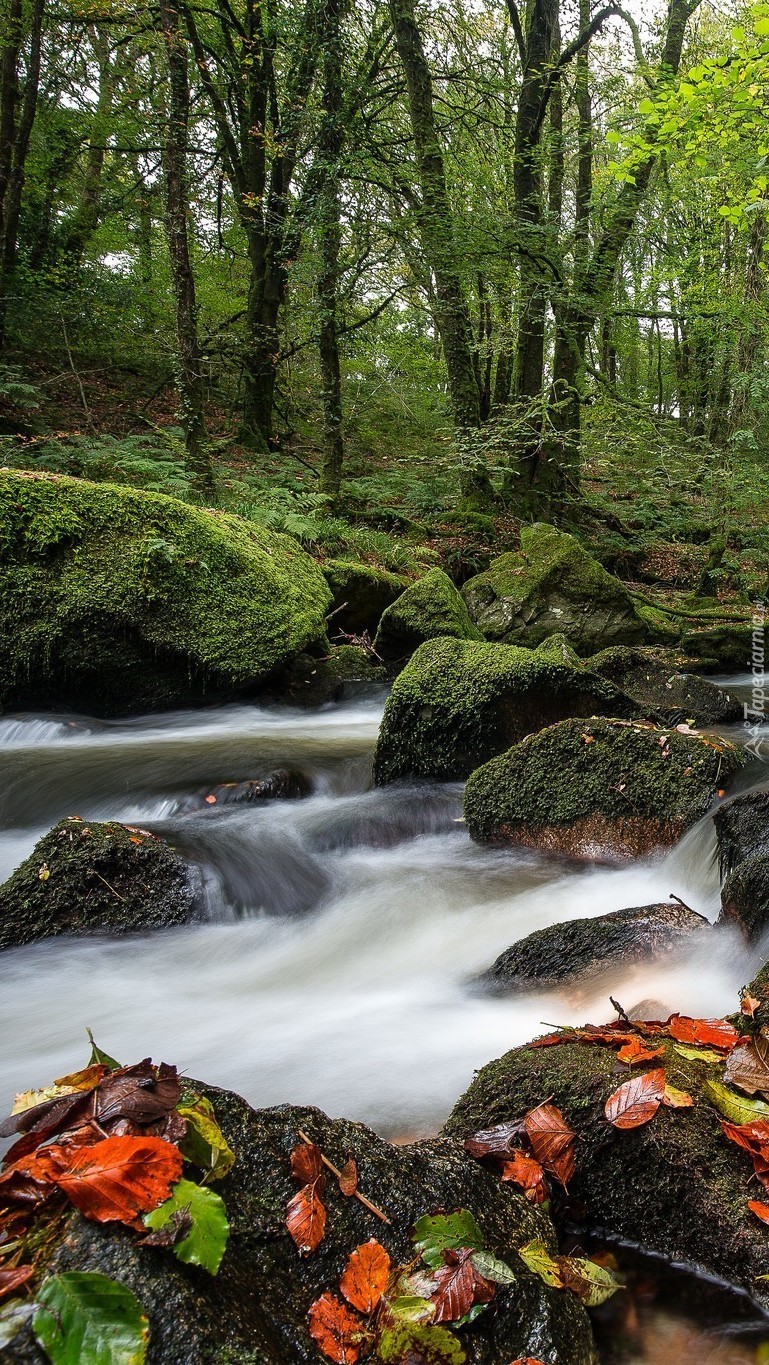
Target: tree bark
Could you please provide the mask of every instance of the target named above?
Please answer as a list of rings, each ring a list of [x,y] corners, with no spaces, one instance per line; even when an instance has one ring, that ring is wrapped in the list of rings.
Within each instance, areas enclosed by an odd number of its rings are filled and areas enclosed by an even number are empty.
[[[323,448],[320,489],[336,503],[340,493],[344,458],[342,394],[338,328],[338,295],[341,236],[340,161],[345,140],[343,121],[343,71],[340,21],[348,0],[329,0],[323,43],[324,51],[323,125],[320,136],[318,152],[324,178],[319,205],[320,270],[318,281],[318,294],[321,316],[319,347],[324,417]]]
[[[15,265],[18,232],[28,150],[37,108],[41,70],[42,34],[45,0],[32,0],[26,74],[23,95],[19,90],[18,64],[22,45],[21,28],[21,11],[13,1],[8,32],[0,63],[3,86],[0,96],[0,353],[5,349],[8,292]]]

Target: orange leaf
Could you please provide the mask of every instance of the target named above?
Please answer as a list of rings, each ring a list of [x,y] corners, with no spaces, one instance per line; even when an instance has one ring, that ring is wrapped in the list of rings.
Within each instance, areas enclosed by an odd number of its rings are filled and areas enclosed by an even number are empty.
[[[754,1017],[756,1010],[761,1006],[761,1001],[747,992],[741,997],[740,1008],[742,1013],[752,1018]]]
[[[631,1066],[652,1060],[664,1055],[664,1047],[653,1049],[646,1048],[638,1037],[633,1037],[633,1039],[622,1047],[617,1054],[619,1060]]]
[[[365,1315],[369,1315],[375,1309],[386,1289],[390,1275],[391,1261],[387,1251],[374,1239],[353,1249],[340,1280],[340,1289],[348,1303]]]
[[[214,794],[210,794],[205,797],[206,804],[214,804],[217,802],[217,798]]]
[[[515,1151],[510,1160],[505,1161],[502,1167],[500,1177],[503,1182],[509,1182],[517,1184],[524,1190],[527,1198],[534,1203],[542,1203],[545,1199],[547,1194],[543,1168],[539,1162],[520,1151]]]
[[[769,1223],[769,1205],[755,1200],[749,1200],[747,1206],[763,1223]]]
[[[97,1221],[131,1222],[138,1214],[152,1210],[169,1197],[171,1187],[181,1176],[183,1160],[178,1148],[159,1137],[108,1137],[90,1146],[75,1148],[67,1167],[52,1178],[84,1216]]]
[[[688,1093],[666,1083],[662,1098],[662,1104],[667,1107],[676,1109],[681,1108],[693,1107],[694,1102],[692,1096]]]
[[[575,1163],[574,1150],[576,1135],[556,1106],[547,1102],[530,1111],[524,1118],[524,1127],[534,1155],[544,1168],[552,1173],[564,1187],[574,1172]]]
[[[308,1312],[309,1332],[323,1354],[338,1365],[356,1365],[360,1355],[360,1344],[363,1334],[361,1320],[330,1293],[325,1293],[312,1304]]]
[[[606,1117],[616,1127],[622,1129],[631,1129],[644,1125],[653,1118],[660,1106],[666,1083],[664,1069],[660,1068],[633,1076],[619,1087],[608,1099],[605,1106]]]
[[[510,1365],[545,1365],[542,1361],[537,1358],[526,1357],[524,1358],[518,1358],[510,1363]]]
[[[0,1268],[0,1300],[17,1292],[34,1274],[34,1267],[30,1265],[21,1265],[13,1268]]]
[[[320,1196],[325,1183],[324,1177],[320,1177],[311,1183],[306,1184],[290,1201],[287,1207],[286,1225],[290,1235],[302,1254],[308,1254],[316,1250],[324,1236],[326,1224],[326,1210]]]
[[[356,1193],[358,1186],[358,1173],[357,1164],[354,1158],[350,1157],[341,1170],[339,1174],[338,1181],[340,1192],[347,1197],[351,1197]]]
[[[290,1158],[292,1176],[302,1184],[308,1184],[316,1181],[321,1174],[322,1168],[321,1152],[317,1145],[300,1142],[293,1148]]]
[[[723,1019],[695,1019],[675,1014],[670,1017],[668,1024],[670,1035],[679,1042],[719,1048],[723,1050],[730,1050],[738,1040],[739,1035],[732,1025]]]

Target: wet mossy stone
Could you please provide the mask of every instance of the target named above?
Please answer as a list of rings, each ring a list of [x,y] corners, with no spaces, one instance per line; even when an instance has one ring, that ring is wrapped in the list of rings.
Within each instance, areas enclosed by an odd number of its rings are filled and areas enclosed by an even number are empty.
[[[760,645],[762,660],[766,643],[765,631],[761,629],[757,632],[758,642],[754,641],[753,627],[747,622],[742,623],[710,625],[704,624],[701,629],[687,622],[681,638],[681,648],[697,662],[705,672],[742,671],[750,669],[756,642]]]
[[[679,671],[662,655],[651,649],[616,646],[598,653],[585,661],[585,667],[610,681],[637,701],[646,715],[673,724],[689,721],[701,725],[716,725],[733,723],[743,718],[743,705],[737,698],[701,677]]]
[[[478,641],[483,638],[470,619],[466,604],[447,574],[437,568],[431,570],[410,587],[383,613],[373,646],[382,659],[392,662],[406,659],[425,641],[442,637]]]
[[[94,714],[120,714],[229,696],[254,690],[280,665],[322,635],[331,596],[319,566],[291,539],[234,516],[200,509],[163,495],[54,475],[0,471],[0,705],[7,707],[65,705]]]
[[[166,843],[150,834],[115,823],[90,823],[71,817],[60,822],[36,844],[32,853],[0,888],[0,951],[54,936],[133,932],[184,924],[200,915],[200,886],[194,870]]]
[[[441,639],[422,644],[394,683],[387,701],[377,743],[374,770],[377,784],[413,777],[441,780],[459,780],[524,736],[566,716],[590,716],[600,713],[628,716],[635,714],[636,706],[610,683],[525,648],[479,642]]]
[[[333,597],[329,623],[330,634],[340,630],[360,636],[365,631],[373,638],[383,612],[391,605],[410,584],[409,579],[369,565],[345,560],[328,560],[321,567]]]
[[[593,918],[559,923],[534,932],[504,951],[478,981],[493,994],[555,989],[605,974],[627,964],[652,961],[680,951],[689,944],[693,935],[712,931],[707,919],[676,901],[623,909]]]
[[[616,1130],[603,1114],[607,1098],[631,1073],[610,1048],[572,1044],[541,1048],[519,1047],[481,1069],[452,1112],[444,1131],[457,1138],[518,1117],[550,1096],[577,1134],[576,1171],[569,1183],[568,1207],[555,1185],[551,1212],[558,1227],[625,1240],[646,1251],[722,1279],[769,1307],[766,1228],[747,1209],[752,1171],[750,1157],[727,1139],[703,1086],[707,1078],[720,1079],[720,1070],[685,1059],[670,1039],[654,1040],[664,1047],[664,1056],[652,1063],[665,1069],[669,1084],[692,1094],[694,1107],[675,1110],[662,1107],[647,1125],[628,1131]]]
[[[410,1229],[423,1214],[466,1208],[473,1214],[489,1249],[513,1267],[516,1283],[500,1288],[492,1305],[459,1333],[471,1365],[508,1365],[512,1359],[531,1356],[563,1365],[595,1365],[596,1356],[587,1315],[575,1295],[545,1286],[518,1257],[518,1248],[534,1238],[542,1239],[553,1254],[557,1248],[550,1218],[467,1156],[459,1142],[441,1139],[398,1148],[360,1124],[329,1119],[317,1109],[289,1107],[254,1110],[233,1093],[198,1086],[208,1097],[237,1160],[230,1174],[214,1187],[224,1201],[232,1231],[217,1278],[178,1262],[169,1250],[144,1248],[131,1230],[90,1222],[74,1213],[47,1267],[50,1272],[99,1271],[127,1286],[142,1303],[151,1325],[147,1365],[317,1365],[322,1356],[308,1334],[307,1310],[324,1291],[339,1295],[339,1278],[352,1249],[374,1237],[399,1265],[414,1258]],[[360,1190],[388,1215],[390,1224],[382,1222],[356,1199],[343,1196],[330,1176],[324,1196],[328,1214],[325,1236],[312,1256],[300,1258],[285,1226],[286,1205],[299,1188],[290,1173],[290,1155],[301,1130],[317,1143],[324,1155],[340,1167],[352,1155],[358,1164]],[[0,1356],[4,1362],[43,1362],[25,1329]]]
[[[504,554],[493,560],[486,572],[468,581],[462,590],[472,618],[487,639],[534,647],[556,632],[563,633],[579,655],[585,656],[610,645],[641,643],[648,632],[626,587],[608,572],[571,535],[540,523],[521,529],[521,551]]]
[[[769,849],[744,860],[728,877],[722,887],[719,923],[736,925],[750,943],[761,939],[769,923]]]
[[[529,737],[472,773],[465,790],[464,812],[471,837],[481,842],[509,843],[547,850],[582,859],[631,858],[677,842],[686,830],[704,815],[743,760],[740,750],[727,742],[695,734],[685,734],[636,721],[596,718],[588,721],[565,720]]]

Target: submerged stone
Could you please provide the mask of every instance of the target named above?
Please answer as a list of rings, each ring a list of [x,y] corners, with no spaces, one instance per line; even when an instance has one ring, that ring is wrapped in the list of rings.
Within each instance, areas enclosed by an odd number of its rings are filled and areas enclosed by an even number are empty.
[[[587,721],[565,720],[529,737],[472,773],[465,790],[465,816],[471,837],[481,842],[510,843],[557,852],[582,859],[633,858],[674,843],[706,812],[743,760],[739,750],[722,740],[655,727],[643,722],[596,718]]]
[[[0,951],[52,936],[103,933],[121,933],[164,928],[189,922],[200,915],[199,883],[191,867],[165,842],[144,830],[115,823],[86,822],[73,816],[60,822],[37,843],[32,853],[0,888]]]
[[[625,716],[636,714],[636,706],[610,683],[532,650],[497,644],[441,639],[422,644],[394,683],[386,704],[375,756],[375,781],[381,784],[409,777],[449,780],[466,778],[475,768],[520,738],[566,716],[590,716],[600,712]]]
[[[319,567],[293,540],[238,517],[192,506],[167,496],[62,476],[0,471],[0,707],[69,706],[92,714],[115,715],[231,696],[258,688],[274,670],[323,634],[331,595]]]

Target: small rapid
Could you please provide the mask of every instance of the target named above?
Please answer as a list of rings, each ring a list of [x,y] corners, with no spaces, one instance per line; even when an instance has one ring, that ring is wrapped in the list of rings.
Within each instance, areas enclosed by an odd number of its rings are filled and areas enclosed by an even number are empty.
[[[176,1062],[190,1074],[237,1090],[256,1106],[285,1102],[317,1104],[330,1113],[368,1122],[387,1136],[434,1132],[478,1066],[552,1024],[609,1018],[606,984],[508,999],[489,999],[472,989],[472,978],[512,942],[551,923],[677,896],[712,919],[718,911],[718,881],[712,823],[704,820],[664,857],[621,868],[575,868],[526,850],[495,850],[472,845],[461,822],[461,787],[454,783],[370,790],[370,763],[384,698],[376,694],[314,712],[243,705],[109,723],[71,717],[19,717],[0,720],[2,762],[0,876],[5,878],[56,820],[70,814],[138,823],[162,835],[205,871],[207,922],[149,935],[51,940],[0,956],[0,1111],[5,1111],[15,1090],[43,1084],[76,1066],[85,1053],[85,1029],[90,1026],[103,1048],[128,1061],[149,1054]],[[646,998],[695,1014],[729,1011],[753,964],[739,943],[725,934],[718,945],[690,950],[685,963],[628,967],[613,976],[610,990],[627,1008]],[[278,765],[299,768],[314,784],[311,797],[259,806],[220,805],[190,811],[188,796],[216,783],[262,777]],[[765,769],[754,765],[746,781],[767,781]]]

